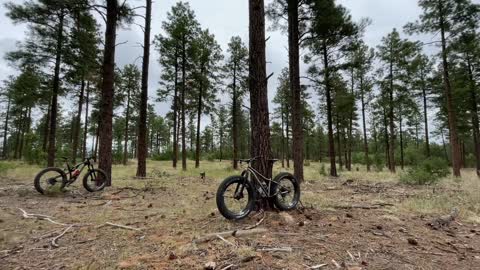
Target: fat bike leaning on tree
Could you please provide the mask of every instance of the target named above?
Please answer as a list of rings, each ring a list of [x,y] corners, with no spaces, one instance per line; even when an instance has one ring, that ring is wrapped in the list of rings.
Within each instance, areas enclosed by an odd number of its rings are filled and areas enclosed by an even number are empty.
[[[254,157],[256,158],[239,160],[241,164],[246,163],[247,167],[240,176],[233,176],[224,180],[219,187],[216,196],[216,200],[217,206],[220,212],[226,219],[233,220],[239,220],[247,217],[254,209],[257,201],[263,199],[269,199],[273,200],[274,204],[279,210],[286,211],[292,210],[296,208],[300,200],[300,186],[296,178],[291,173],[281,173],[272,179],[266,177],[252,167],[252,163],[261,157]],[[279,160],[269,160],[269,162],[275,163]]]

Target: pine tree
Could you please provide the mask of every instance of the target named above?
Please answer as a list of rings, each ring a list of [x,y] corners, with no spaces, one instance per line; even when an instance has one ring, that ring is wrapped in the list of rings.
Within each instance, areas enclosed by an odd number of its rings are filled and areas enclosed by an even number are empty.
[[[247,48],[242,41],[240,37],[236,36],[237,37],[232,37],[228,45],[227,55],[228,54],[224,68],[226,75],[230,82],[225,90],[229,95],[231,99],[231,114],[233,150],[233,168],[238,170],[239,148],[239,142],[240,138],[239,133],[239,114],[242,110],[241,105],[243,103],[243,99],[247,92],[248,88],[247,84],[248,72],[248,57],[249,53]]]

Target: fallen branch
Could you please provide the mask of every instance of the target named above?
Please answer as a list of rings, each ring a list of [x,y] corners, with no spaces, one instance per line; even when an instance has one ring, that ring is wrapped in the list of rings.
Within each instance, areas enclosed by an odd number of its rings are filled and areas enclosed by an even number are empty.
[[[379,204],[367,205],[337,205],[333,206],[333,208],[338,209],[360,209],[371,210],[378,209],[389,206],[394,206],[394,204],[386,203],[377,203]]]
[[[255,228],[257,229],[245,230],[228,231],[209,234],[201,238],[197,239],[192,242],[197,243],[203,243],[208,242],[214,239],[218,239],[218,236],[224,237],[234,237],[238,238],[252,235],[266,233],[267,231],[266,229],[260,228]]]
[[[142,231],[141,229],[128,226],[107,222],[104,224],[110,226],[124,229],[129,230],[137,231],[141,232]]]
[[[36,214],[30,214],[21,208],[17,208],[22,212],[23,215],[22,216],[26,219],[32,219],[37,218],[35,219],[45,220],[57,225],[64,226],[68,226],[68,224],[61,223],[53,220],[52,217],[44,215]]]
[[[59,247],[60,247],[57,242],[60,238],[64,236],[68,231],[74,227],[74,225],[71,225],[69,226],[60,234],[54,238],[52,239],[51,243],[52,247],[58,248]]]
[[[257,249],[257,251],[262,252],[285,252],[289,253],[293,252],[293,248],[289,247],[285,247],[281,248],[265,248]]]
[[[307,267],[310,269],[315,269],[313,270],[318,269],[328,266],[328,264],[320,264],[318,265],[314,265],[316,266]]]
[[[219,235],[217,235],[218,238],[224,242],[232,246],[237,246],[231,242],[227,240],[223,237]]]
[[[251,230],[261,225],[265,219],[266,217],[266,213],[267,212],[263,211],[263,217],[255,224],[251,226],[247,227],[241,230]]]

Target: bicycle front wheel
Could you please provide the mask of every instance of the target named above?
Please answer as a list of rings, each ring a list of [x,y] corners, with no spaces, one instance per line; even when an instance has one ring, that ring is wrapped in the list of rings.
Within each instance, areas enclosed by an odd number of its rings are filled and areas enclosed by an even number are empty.
[[[292,210],[296,208],[300,200],[300,186],[298,182],[294,176],[289,173],[282,173],[275,177],[272,187],[272,189],[274,196],[274,204],[279,210],[286,211]]]
[[[248,216],[252,210],[255,202],[254,196],[254,190],[246,179],[242,177],[238,176],[234,176],[229,178],[225,179],[219,187],[216,196],[216,200],[217,206],[221,214],[226,218],[230,220],[239,220],[244,218]]]
[[[107,173],[100,169],[93,169],[95,170],[91,170],[84,176],[83,181],[83,185],[86,190],[90,192],[96,192],[100,191],[104,189],[108,181],[108,178]]]

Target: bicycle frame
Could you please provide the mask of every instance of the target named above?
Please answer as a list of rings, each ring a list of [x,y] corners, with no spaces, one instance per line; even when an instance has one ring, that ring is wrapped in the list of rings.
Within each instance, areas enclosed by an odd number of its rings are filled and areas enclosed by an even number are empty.
[[[279,184],[272,179],[266,177],[252,167],[249,162],[248,167],[243,171],[241,175],[245,178],[245,181],[249,181],[249,180],[255,184],[256,185],[253,187],[260,186],[260,187],[267,198],[271,198],[276,196],[278,194],[271,194],[271,189],[272,183],[274,183]],[[268,183],[267,185],[263,184],[261,180],[260,181],[261,178],[264,182]],[[246,186],[242,184],[242,188],[241,192],[243,192],[243,188]],[[253,176],[255,181],[253,181],[252,176]],[[238,191],[237,189],[236,192]]]
[[[69,181],[69,184],[71,184],[77,180],[79,175],[83,172],[83,171],[87,166],[89,171],[94,170],[94,168],[91,162],[89,161],[92,159],[88,158],[87,159],[80,163],[72,167],[70,167],[70,165],[67,160],[66,163],[65,161],[67,168],[65,171],[68,172]],[[76,176],[74,177],[72,173],[77,169],[81,172]]]

